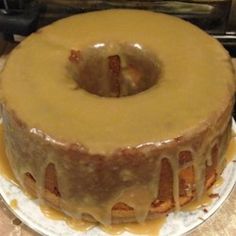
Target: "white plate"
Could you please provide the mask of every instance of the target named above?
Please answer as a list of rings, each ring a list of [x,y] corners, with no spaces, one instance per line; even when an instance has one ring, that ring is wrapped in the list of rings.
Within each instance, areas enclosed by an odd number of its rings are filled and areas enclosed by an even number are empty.
[[[64,221],[52,220],[44,216],[39,207],[37,200],[31,200],[16,186],[4,177],[0,175],[0,193],[11,211],[24,223],[34,230],[43,235],[52,236],[81,236],[89,235],[103,236],[108,235],[99,229],[99,227],[95,227],[86,232],[78,232],[69,227]],[[177,236],[189,232],[204,222],[222,205],[233,189],[236,179],[236,165],[232,160],[225,169],[222,175],[224,180],[221,186],[214,189],[214,193],[218,193],[221,198],[215,198],[209,206],[203,208],[207,208],[207,213],[200,209],[190,212],[186,212],[172,213],[168,215],[166,222],[162,227],[160,231],[160,236]],[[18,207],[16,208],[11,208],[10,203],[13,199],[17,199]],[[124,232],[121,236],[132,235],[132,234],[128,232]],[[233,124],[233,130],[236,131],[236,126],[234,121]],[[236,154],[233,158],[236,159]]]

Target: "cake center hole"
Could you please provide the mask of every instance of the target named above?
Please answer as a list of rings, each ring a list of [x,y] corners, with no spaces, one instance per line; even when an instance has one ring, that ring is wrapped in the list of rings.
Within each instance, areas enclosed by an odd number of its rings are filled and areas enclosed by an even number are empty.
[[[88,48],[84,50],[71,50],[69,58],[70,64],[70,71],[72,71],[72,76],[77,84],[77,89],[83,89],[90,93],[104,97],[120,97],[134,95],[146,90],[156,84],[160,73],[159,63],[157,59],[153,54],[146,50],[138,44],[107,44],[101,43]]]

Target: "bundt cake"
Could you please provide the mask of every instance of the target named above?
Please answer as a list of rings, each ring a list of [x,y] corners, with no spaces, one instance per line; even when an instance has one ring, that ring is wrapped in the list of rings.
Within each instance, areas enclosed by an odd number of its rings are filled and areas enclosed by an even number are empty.
[[[144,11],[119,9],[95,12],[77,15],[61,20],[41,29],[24,40],[10,55],[1,76],[2,97],[2,111],[6,150],[12,170],[22,187],[39,198],[47,204],[73,217],[105,224],[142,221],[154,218],[173,210],[199,197],[213,184],[225,165],[224,153],[231,136],[231,117],[234,100],[235,84],[233,68],[228,54],[217,41],[198,28],[180,19],[171,16]]]

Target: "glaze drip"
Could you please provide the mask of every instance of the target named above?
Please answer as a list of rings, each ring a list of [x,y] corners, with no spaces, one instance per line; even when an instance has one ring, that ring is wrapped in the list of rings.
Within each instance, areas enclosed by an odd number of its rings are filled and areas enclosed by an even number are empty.
[[[23,187],[36,195],[41,200],[55,208],[60,209],[71,217],[100,222],[107,225],[125,222],[141,222],[147,219],[155,218],[170,211],[174,208],[178,209],[187,202],[200,197],[222,171],[225,163],[224,153],[230,139],[231,117],[234,102],[235,80],[229,55],[216,40],[190,24],[170,16],[143,11],[127,10],[109,10],[70,17],[42,29],[39,34],[34,34],[25,40],[11,54],[2,73],[3,109],[3,122],[7,155],[16,178]],[[161,74],[157,83],[145,90],[132,96],[114,97],[97,96],[80,89],[75,90],[76,81],[72,80],[67,67],[70,49],[82,50],[92,45],[102,45],[133,45],[146,48],[158,59],[161,66]],[[107,55],[109,72],[118,77],[120,71],[114,68],[114,60],[121,63],[116,68],[122,68],[124,60],[114,57],[120,53],[113,50]],[[80,57],[74,53],[70,59],[80,62]],[[139,74],[129,68],[128,75]]]
[[[69,153],[61,149],[55,149],[54,143],[50,142],[46,145],[44,154],[40,149],[43,139],[35,133],[26,139],[25,135],[28,131],[25,127],[17,125],[16,120],[9,117],[6,108],[3,113],[5,121],[5,139],[9,160],[17,179],[21,185],[28,188],[25,179],[26,172],[32,174],[32,182],[37,184],[35,195],[43,201],[45,201],[45,194],[47,194],[58,197],[56,201],[49,203],[54,207],[59,208],[67,214],[78,219],[82,218],[86,215],[94,216],[92,217],[107,226],[113,222],[112,212],[120,203],[125,204],[125,208],[133,209],[135,217],[138,222],[144,222],[150,212],[150,206],[155,203],[160,205],[167,200],[165,196],[169,197],[170,205],[162,211],[167,212],[173,205],[178,211],[185,201],[181,197],[186,196],[193,198],[200,198],[209,186],[209,179],[216,179],[215,172],[218,176],[225,163],[225,158],[223,154],[227,146],[231,136],[231,120],[230,116],[220,125],[221,129],[202,131],[201,140],[197,137],[195,142],[185,142],[176,146],[170,146],[158,151],[151,146],[142,146],[138,149],[131,149],[121,150],[105,160],[103,156],[99,155],[89,156],[85,153]],[[167,184],[169,193],[163,194],[163,182],[166,178],[165,173],[170,173]],[[59,152],[63,162],[58,158]],[[217,153],[213,150],[217,148]],[[162,174],[160,170],[165,170]],[[102,190],[100,186],[105,186]],[[32,140],[34,144],[31,147]],[[10,132],[14,128],[14,132]],[[135,158],[135,162],[131,161]],[[38,143],[35,148],[35,143]],[[170,169],[168,172],[166,168]]]

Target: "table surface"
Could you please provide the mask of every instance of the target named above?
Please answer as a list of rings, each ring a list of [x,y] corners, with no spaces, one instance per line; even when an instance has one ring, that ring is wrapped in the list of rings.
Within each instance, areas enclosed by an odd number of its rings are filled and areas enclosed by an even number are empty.
[[[235,187],[229,198],[225,202],[221,208],[211,217],[205,222],[191,233],[188,235],[193,236],[231,236],[236,235],[236,189]],[[40,235],[36,233],[25,225],[18,219],[13,215],[5,205],[2,199],[0,197],[0,235],[4,236],[8,235],[15,236],[36,236]],[[7,43],[0,38],[0,55],[3,59],[15,45]],[[236,59],[233,59],[233,62],[236,69]]]

